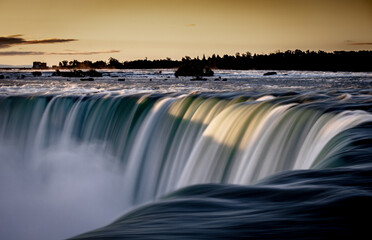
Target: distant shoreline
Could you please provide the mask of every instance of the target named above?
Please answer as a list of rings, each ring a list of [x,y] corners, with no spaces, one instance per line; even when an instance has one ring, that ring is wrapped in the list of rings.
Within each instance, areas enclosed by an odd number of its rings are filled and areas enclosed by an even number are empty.
[[[87,60],[81,62],[77,60],[68,61],[64,60],[59,63],[58,66],[38,68],[19,67],[13,68],[7,65],[4,69],[0,66],[2,70],[78,70],[124,69],[177,69],[186,65],[194,67],[207,67],[211,69],[226,70],[278,70],[319,71],[324,71],[337,72],[341,71],[352,72],[372,72],[372,51],[333,51],[335,52],[313,51],[289,50],[284,52],[278,52],[267,54],[251,54],[250,52],[242,53],[237,53],[234,55],[226,55],[221,56],[214,54],[212,56],[199,58],[200,57],[193,58],[186,56],[180,60],[173,60],[169,58],[157,60],[150,60],[146,59],[121,62],[115,58],[111,58],[107,61],[96,61],[94,62]]]
[[[13,70],[18,71],[22,70],[29,71],[53,71],[58,70],[56,69],[63,71],[86,70],[95,70],[99,71],[112,70],[155,70],[168,69],[166,70],[172,69],[177,70],[177,68],[129,68],[125,69],[105,68],[98,69],[90,68],[83,68],[65,69],[57,68],[57,69],[53,68],[40,69],[26,68],[1,68],[0,66],[0,71],[4,70],[9,71]],[[224,69],[212,68],[212,70],[225,70],[230,71],[228,70],[235,71],[233,70],[248,71],[299,71],[320,72],[356,72],[354,73],[363,72],[370,73],[372,70],[367,71],[349,70],[318,70],[296,69]]]

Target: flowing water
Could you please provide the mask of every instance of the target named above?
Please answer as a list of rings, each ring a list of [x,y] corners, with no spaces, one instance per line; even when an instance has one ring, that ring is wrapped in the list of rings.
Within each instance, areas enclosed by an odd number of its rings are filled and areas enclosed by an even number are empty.
[[[22,80],[9,79],[1,82],[0,99],[0,239],[58,239],[70,237],[110,223],[124,213],[129,212],[108,226],[78,237],[87,238],[179,239],[274,238],[284,235],[294,239],[306,239],[338,237],[363,232],[364,226],[355,220],[372,211],[368,203],[372,200],[372,91],[367,87],[371,82],[370,74],[330,74],[297,72],[289,76],[264,78],[256,72],[243,71],[239,72],[219,71],[220,75],[228,78],[228,82],[214,81],[191,83],[185,79],[169,79],[166,71],[161,78],[143,71],[131,76],[126,72],[116,72],[118,76],[130,76],[125,83],[118,83],[108,77],[92,83],[83,83],[56,78],[46,79],[34,78]],[[11,77],[19,72],[7,72]]]

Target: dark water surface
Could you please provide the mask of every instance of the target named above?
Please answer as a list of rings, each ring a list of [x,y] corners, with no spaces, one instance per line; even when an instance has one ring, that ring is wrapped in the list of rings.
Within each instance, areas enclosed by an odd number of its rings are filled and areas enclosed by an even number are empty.
[[[204,239],[346,239],[367,239],[370,233],[368,220],[372,211],[372,164],[354,167],[320,170],[293,171],[277,175],[267,179],[261,183],[248,186],[217,184],[197,185],[179,190],[153,203],[142,206],[126,214],[108,226],[96,230],[79,236],[73,239]]]

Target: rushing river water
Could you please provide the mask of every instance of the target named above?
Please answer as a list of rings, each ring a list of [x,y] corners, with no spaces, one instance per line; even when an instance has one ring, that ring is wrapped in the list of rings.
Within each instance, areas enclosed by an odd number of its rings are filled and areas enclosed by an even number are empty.
[[[160,73],[153,70],[120,71],[106,70],[103,77],[90,82],[51,76],[51,71],[43,71],[43,76],[35,78],[30,71],[4,71],[5,79],[0,82],[0,226],[0,239],[60,239],[70,237],[112,223],[108,226],[76,237],[80,239],[123,238],[140,239],[324,239],[363,234],[369,231],[362,219],[370,216],[372,195],[372,73],[336,73],[283,71],[274,76],[263,76],[263,71],[216,71],[216,76],[200,83],[186,78],[174,79],[172,70],[164,70]]]

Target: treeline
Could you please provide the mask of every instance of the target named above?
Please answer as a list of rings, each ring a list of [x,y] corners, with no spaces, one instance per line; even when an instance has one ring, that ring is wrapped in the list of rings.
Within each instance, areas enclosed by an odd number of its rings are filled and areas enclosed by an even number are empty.
[[[148,59],[121,62],[114,58],[109,58],[108,62],[102,61],[98,61],[94,62],[86,60],[82,62],[76,60],[70,61],[65,60],[60,62],[57,68],[62,69],[135,69],[168,68],[177,68],[181,65],[181,61],[173,60],[169,58],[160,60],[146,60]]]
[[[278,70],[308,70],[331,71],[372,71],[372,51],[336,51],[334,52],[314,51],[289,50],[284,52],[279,51],[271,54],[252,54],[248,52],[242,54],[238,53],[234,55],[225,55],[221,56],[214,54],[211,57],[193,58],[186,56],[181,61],[173,60],[169,58],[160,60],[140,60],[120,62],[118,59],[110,58],[108,62],[102,61],[93,62],[89,61],[80,62],[76,60],[72,61],[63,61],[59,63],[59,68],[74,69],[102,69],[106,68],[121,69],[136,69],[159,68],[178,68],[185,65],[193,64],[214,69],[252,70],[250,69],[265,70],[271,69]]]

